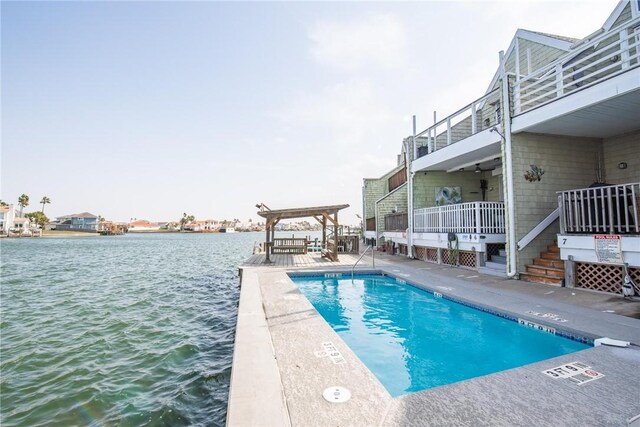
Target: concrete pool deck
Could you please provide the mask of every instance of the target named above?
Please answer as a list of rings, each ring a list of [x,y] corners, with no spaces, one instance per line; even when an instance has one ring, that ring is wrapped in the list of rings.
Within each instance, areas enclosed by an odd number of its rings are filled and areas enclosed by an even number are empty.
[[[247,266],[242,269],[241,294],[227,420],[228,426],[393,425],[554,425],[614,425],[625,426],[640,413],[640,347],[618,348],[602,346],[477,378],[394,398],[316,311],[285,273],[292,271],[309,271],[309,268]],[[468,270],[446,267],[395,257],[376,258],[376,269],[451,297],[591,338],[604,336],[640,344],[640,320],[609,312],[624,313],[633,317],[640,309],[640,303],[606,295],[572,289],[533,284],[487,276]],[[541,372],[571,362],[580,362],[605,376],[578,386],[566,379],[553,379]],[[352,399],[343,403],[328,403],[322,395],[324,389],[339,385],[350,390]],[[348,271],[344,265],[332,268],[322,265],[323,272]],[[556,317],[540,317],[545,313],[553,313]]]

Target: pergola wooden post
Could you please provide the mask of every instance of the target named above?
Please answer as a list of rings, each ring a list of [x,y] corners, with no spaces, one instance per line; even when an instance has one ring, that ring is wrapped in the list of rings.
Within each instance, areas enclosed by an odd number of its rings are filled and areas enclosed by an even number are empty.
[[[333,240],[333,247],[330,253],[330,258],[334,261],[338,261],[338,232],[339,228],[338,217],[338,211],[349,207],[348,203],[343,205],[336,205],[316,207],[299,208],[275,210],[264,209],[258,212],[258,215],[266,219],[266,234],[265,247],[266,255],[264,263],[271,263],[270,255],[273,254],[273,244],[275,236],[275,227],[281,219],[290,219],[297,218],[312,217],[322,224],[323,233],[322,240],[323,249],[327,251],[327,238],[326,233],[328,220],[333,226],[334,233]],[[256,207],[265,206],[263,204]]]

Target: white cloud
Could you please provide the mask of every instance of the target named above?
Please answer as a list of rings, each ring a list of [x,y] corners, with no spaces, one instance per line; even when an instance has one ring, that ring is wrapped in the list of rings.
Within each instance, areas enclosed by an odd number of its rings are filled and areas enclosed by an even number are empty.
[[[401,67],[405,57],[407,38],[403,25],[396,16],[388,14],[377,14],[346,22],[319,22],[310,30],[309,37],[313,43],[311,51],[313,58],[324,65],[343,70],[352,71],[371,66],[381,66],[386,68]]]

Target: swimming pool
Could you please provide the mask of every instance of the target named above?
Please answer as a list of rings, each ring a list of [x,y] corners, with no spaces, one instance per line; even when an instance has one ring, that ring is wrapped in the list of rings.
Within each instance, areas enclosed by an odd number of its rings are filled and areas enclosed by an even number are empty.
[[[356,275],[352,282],[350,274],[343,277],[310,276],[290,274],[291,278],[316,309],[374,374],[393,396],[427,389],[501,371],[589,348],[589,345],[519,324],[507,318],[481,311],[428,292],[393,277],[382,275]]]

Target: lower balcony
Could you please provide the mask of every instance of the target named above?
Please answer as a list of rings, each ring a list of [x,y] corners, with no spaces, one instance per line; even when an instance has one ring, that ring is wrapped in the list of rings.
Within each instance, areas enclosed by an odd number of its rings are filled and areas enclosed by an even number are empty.
[[[414,252],[415,257],[430,262],[461,266],[499,276],[505,276],[506,255],[504,251],[506,239],[505,230],[505,211],[503,202],[483,202],[479,201],[426,208],[414,210],[413,238]]]
[[[503,202],[469,202],[428,208],[416,209],[414,213],[414,231],[420,233],[437,233],[492,234],[505,234],[505,211]]]

